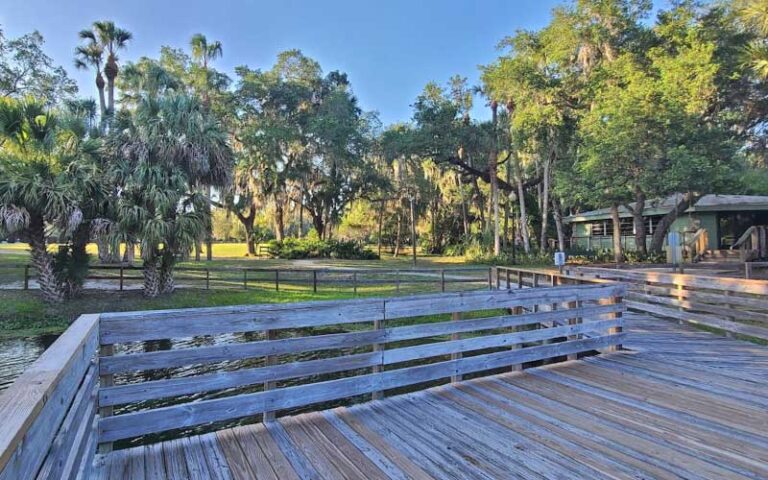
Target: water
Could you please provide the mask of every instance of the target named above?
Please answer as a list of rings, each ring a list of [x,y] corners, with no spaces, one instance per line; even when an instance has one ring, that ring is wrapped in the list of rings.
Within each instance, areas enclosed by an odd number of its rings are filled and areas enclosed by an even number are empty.
[[[0,391],[7,389],[19,375],[43,353],[56,339],[59,335],[51,334],[24,338],[0,339]]]

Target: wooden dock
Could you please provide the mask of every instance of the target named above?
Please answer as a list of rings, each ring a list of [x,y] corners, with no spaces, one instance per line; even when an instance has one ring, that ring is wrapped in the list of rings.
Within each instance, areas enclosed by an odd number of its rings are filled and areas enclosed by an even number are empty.
[[[638,313],[626,313],[625,296],[637,294],[617,281],[569,276],[496,270],[495,282],[509,289],[339,301],[82,315],[0,398],[0,479],[376,479],[619,478],[768,479],[768,348]],[[727,288],[747,290],[728,297],[730,304],[757,305],[754,290],[768,285],[748,283]],[[702,298],[720,294],[680,289]],[[735,319],[742,310],[730,309]]]
[[[252,425],[108,453],[101,458],[98,478],[113,479],[199,478],[266,479],[318,478],[336,479],[521,478],[667,478],[756,479],[768,477],[768,348],[631,313],[624,326],[629,331],[623,352],[477,379],[348,407],[281,418],[269,425]]]

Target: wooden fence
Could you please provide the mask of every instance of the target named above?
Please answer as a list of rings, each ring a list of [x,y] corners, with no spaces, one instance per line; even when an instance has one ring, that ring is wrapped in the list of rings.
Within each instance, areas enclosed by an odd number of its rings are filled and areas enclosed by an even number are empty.
[[[663,273],[644,270],[635,271],[588,267],[576,267],[565,270],[569,277],[609,280],[625,282],[630,286],[626,303],[628,308],[697,325],[718,329],[727,333],[768,340],[768,281],[697,275]]]
[[[126,413],[101,418],[99,429],[100,441],[105,443],[170,430],[264,414],[267,420],[272,412],[369,394],[379,399],[385,392],[444,379],[459,380],[465,375],[599,349],[614,348],[621,343],[621,305],[612,302],[623,294],[623,285],[597,285],[535,290],[471,292],[391,298],[260,306],[105,314],[101,316],[100,342],[103,350],[121,351],[121,344],[190,336],[261,332],[254,341],[212,345],[164,351],[141,351],[100,357],[100,374],[111,382],[113,376],[197,364],[212,364],[247,358],[263,358],[257,367],[146,381],[141,375],[132,377],[130,382],[104,387],[99,391],[100,406],[122,407]],[[236,395],[193,402],[195,393],[235,389]],[[149,406],[138,412],[124,406],[141,403]],[[317,334],[317,329],[330,329],[344,333]],[[322,352],[322,356],[306,360],[308,352]],[[146,401],[167,400],[163,405]]]
[[[391,287],[393,293],[413,293],[417,291],[440,291],[477,289],[487,285],[491,287],[490,278],[492,267],[456,267],[441,269],[346,269],[340,268],[294,269],[235,267],[176,267],[174,280],[181,288],[218,289],[233,289],[266,288],[278,291],[283,288],[299,289],[316,293],[320,290],[331,290],[336,291],[344,289],[357,293],[359,289],[384,286]],[[142,267],[126,265],[95,265],[90,267],[86,280],[95,280],[101,282],[101,288],[120,291],[139,286],[143,280]],[[22,289],[30,289],[30,280],[35,279],[34,268],[30,265],[18,265],[23,272]]]
[[[98,315],[83,315],[35,362],[0,397],[0,480],[10,480],[40,478],[61,479],[88,478],[97,442],[97,416],[96,407],[98,384]]]

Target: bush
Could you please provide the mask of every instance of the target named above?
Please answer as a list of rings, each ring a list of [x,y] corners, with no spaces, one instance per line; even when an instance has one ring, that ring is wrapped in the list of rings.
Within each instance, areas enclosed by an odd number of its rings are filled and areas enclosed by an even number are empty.
[[[353,260],[375,260],[380,258],[377,254],[368,250],[360,243],[350,240],[322,240],[310,234],[307,238],[288,238],[282,241],[272,240],[268,243],[268,250],[270,255],[275,258],[288,259],[327,258]]]

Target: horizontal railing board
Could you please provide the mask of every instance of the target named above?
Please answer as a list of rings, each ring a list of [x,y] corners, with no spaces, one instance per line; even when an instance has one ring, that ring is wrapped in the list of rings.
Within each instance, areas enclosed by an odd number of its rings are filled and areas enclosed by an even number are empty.
[[[100,327],[102,344],[109,344],[240,332],[244,332],[364,322],[383,319],[384,311],[384,301],[380,299],[368,299],[360,301],[338,302],[311,302],[287,304],[233,307],[181,310],[148,312],[143,316],[140,311],[133,315],[119,314],[103,314]]]
[[[581,306],[581,313],[575,315],[564,310],[529,314],[500,316],[454,322],[440,322],[347,333],[332,334],[264,341],[219,345],[152,352],[115,355],[102,358],[100,362],[101,374],[111,374],[154,369],[177,367],[193,364],[203,364],[265,356],[296,353],[307,351],[358,347],[364,345],[422,338],[432,336],[525,325],[539,322],[571,318],[575,316],[590,316],[622,311],[623,305]]]
[[[104,418],[99,421],[99,438],[104,443],[169,430],[254,415],[266,411],[275,411],[339,399],[376,391],[396,388],[457,375],[498,368],[504,366],[603,348],[621,343],[625,335],[619,334],[474,356],[421,366],[412,367],[353,377],[224,398],[167,407]]]
[[[697,290],[680,289],[670,286],[638,285],[634,289],[643,293],[649,293],[666,296],[675,296],[713,303],[721,305],[726,304],[768,311],[768,299],[756,296],[750,297],[743,296],[739,294],[732,294],[728,295],[708,292],[701,292]]]
[[[610,319],[612,320],[590,321],[573,325],[569,325],[519,332],[484,336],[451,341],[438,342],[421,345],[382,350],[382,363],[386,365],[456,353],[463,353],[471,351],[515,345],[525,343],[554,339],[576,334],[600,331],[610,328],[622,326],[622,319]],[[578,309],[572,309],[572,314],[576,316]]]
[[[176,367],[193,364],[200,364],[291,353],[302,351],[347,348],[384,341],[386,333],[382,330],[368,330],[359,332],[321,335],[309,337],[299,337],[267,341],[230,344],[133,354],[126,354],[102,357],[100,361],[100,370],[102,375],[156,369]]]
[[[98,315],[82,315],[0,396],[0,478],[26,478],[33,477],[42,464],[66,412],[60,405],[69,405],[96,351],[98,343]]]
[[[609,284],[596,286],[570,286],[553,289],[501,290],[413,296],[390,299],[386,300],[386,319],[390,319],[428,315],[474,311],[542,304],[551,304],[578,300],[587,300],[620,295],[626,290],[622,284]]]
[[[732,332],[747,336],[768,340],[768,328],[759,327],[721,319],[708,315],[682,311],[678,309],[642,302],[626,300],[627,308],[649,313],[656,315],[680,320],[690,323],[715,328],[720,330]]]
[[[621,280],[631,279],[631,280],[705,289],[710,290],[718,290],[759,295],[768,295],[768,281],[722,277],[654,272],[641,272],[589,267],[580,267],[575,270],[581,273],[592,275],[598,275],[602,278],[611,278]]]
[[[102,388],[99,397],[101,406],[107,406],[245,386],[268,381],[277,381],[306,376],[344,371],[453,353],[556,338],[581,333],[592,332],[622,325],[620,319],[588,321],[580,324],[500,335],[486,336],[456,341],[446,341],[417,346],[383,350],[376,352],[342,356],[249,369],[122,385]],[[512,320],[518,320],[517,325],[525,325],[542,321],[598,315],[619,310],[620,305],[605,305],[612,308],[596,307],[592,308],[563,310],[525,316],[525,318],[505,317],[496,317],[492,328],[513,326]],[[391,328],[394,338],[402,339],[419,338],[423,336],[410,327]],[[444,322],[444,327],[456,327],[465,322]],[[459,329],[452,330],[473,331],[477,329]],[[499,318],[509,320],[501,323]],[[402,328],[409,331],[401,333]],[[432,337],[431,330],[427,330]]]
[[[80,446],[78,434],[83,425],[88,425],[96,413],[95,391],[97,387],[98,373],[96,365],[91,365],[88,370],[82,382],[62,424],[57,433],[50,450],[37,477],[57,479],[67,477],[65,469],[68,458],[76,451],[75,447]]]
[[[376,298],[348,301],[305,302],[289,304],[229,307],[161,311],[103,314],[100,328],[101,344],[109,344],[241,332],[330,325],[380,320],[387,319],[528,305],[566,301],[570,296],[581,295],[582,300],[596,299],[604,296],[620,294],[623,290],[623,286],[610,284],[602,286],[572,286],[535,292],[518,290],[445,293],[433,295],[418,295],[385,300]]]
[[[741,320],[749,320],[759,322],[768,322],[768,315],[759,313],[746,311],[699,302],[695,302],[687,299],[678,299],[670,297],[664,297],[633,292],[627,295],[627,299],[649,303],[653,303],[674,306],[689,310],[710,313],[727,317],[732,317]]]
[[[184,377],[121,385],[101,388],[99,392],[99,401],[101,406],[110,406],[217,390],[253,385],[269,381],[277,381],[306,376],[364,368],[381,364],[381,352],[371,352],[351,355],[268,366]]]

